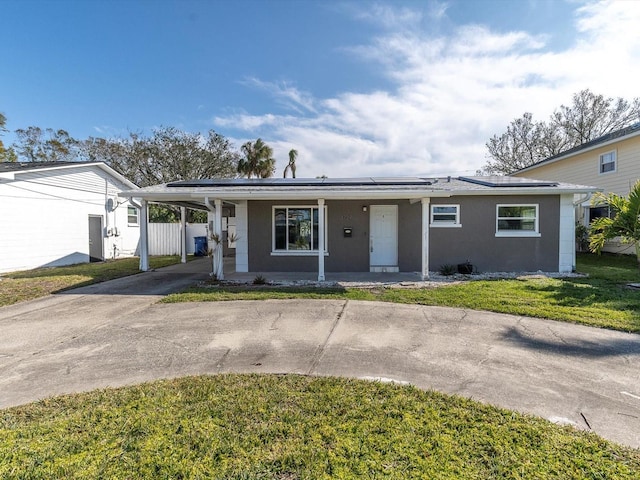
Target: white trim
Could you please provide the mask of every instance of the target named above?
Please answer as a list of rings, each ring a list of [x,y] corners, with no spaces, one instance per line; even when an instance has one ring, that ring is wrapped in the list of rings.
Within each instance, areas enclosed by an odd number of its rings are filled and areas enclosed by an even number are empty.
[[[236,272],[249,272],[248,257],[248,213],[247,202],[245,199],[244,201],[240,201],[235,205],[236,233],[237,238],[236,243]]]
[[[318,205],[272,205],[272,216],[271,221],[272,231],[271,254],[277,256],[284,254],[285,255],[291,255],[291,252],[303,252],[302,254],[298,253],[294,253],[294,255],[303,255],[309,253],[314,256],[318,255],[319,249],[302,250],[276,249],[275,220],[275,209],[311,209],[312,228],[313,230],[313,209],[318,210]],[[324,228],[324,249],[325,255],[328,251],[328,228]],[[324,204],[324,227],[328,227],[328,215],[327,206]],[[320,226],[318,243],[320,243]],[[317,217],[320,223],[320,213]],[[288,245],[288,237],[285,243]],[[288,236],[288,228],[287,230],[287,238]],[[313,240],[313,232],[311,236]]]
[[[283,257],[317,257],[319,252],[318,250],[293,250],[289,251],[274,251],[270,252],[270,256]],[[325,249],[324,255],[326,258],[329,254]]]
[[[216,198],[214,201],[215,206],[214,217],[214,234],[216,234],[221,241],[223,237],[222,222],[222,199]],[[217,254],[213,256],[213,261],[216,261],[217,265],[215,270],[217,273],[217,280],[224,280],[224,271],[223,248],[222,242],[219,244],[214,246],[217,250]]]
[[[496,237],[540,237],[541,235],[539,228],[539,204],[524,204],[519,203],[515,204],[497,204],[496,207],[495,234]],[[535,215],[534,230],[499,230],[499,219],[504,218],[521,219],[526,217],[499,217],[499,209],[502,207],[535,207]]]
[[[399,257],[399,243],[398,239],[399,231],[399,209],[397,204],[371,204],[369,210],[370,210],[369,225],[369,256],[370,272],[379,271],[389,272],[398,271],[393,269],[398,267]],[[374,218],[373,211],[377,208],[387,208],[393,209],[395,218],[395,264],[372,264],[373,240],[373,222]],[[375,270],[380,267],[384,267],[386,270]]]
[[[429,210],[430,198],[426,197],[421,199],[422,217],[421,253],[421,279],[423,280],[428,279],[429,275],[429,216],[430,208]]]
[[[617,149],[615,149],[599,154],[598,159],[598,175],[605,175],[617,172]],[[602,171],[603,161],[603,156],[613,154],[613,162],[606,162],[609,163],[613,163],[614,169],[604,172]]]
[[[38,163],[34,161],[34,167],[32,168],[26,167],[22,169],[9,171],[0,173],[0,178],[7,178],[13,180],[15,180],[16,175],[20,175],[25,173],[44,172],[54,170],[61,170],[75,168],[79,168],[96,166],[131,189],[138,189],[138,186],[109,166],[103,162],[71,162],[70,164],[60,165],[54,165],[47,167],[37,168]]]
[[[191,191],[184,189],[177,191],[156,190],[121,192],[117,195],[127,198],[131,197],[160,202],[188,202],[201,201],[206,197],[222,196],[226,201],[247,200],[273,200],[278,201],[291,200],[299,202],[305,201],[316,202],[318,197],[327,200],[361,200],[370,203],[377,200],[418,200],[427,195],[431,198],[449,198],[453,196],[492,196],[537,195],[585,194],[600,190],[595,188],[583,186],[563,187],[534,187],[494,188],[444,191],[422,189],[418,190],[402,189],[368,190],[326,189],[319,188],[299,190],[292,188],[273,188],[269,190],[253,188],[202,188],[198,191]]]
[[[180,207],[180,233],[181,255],[181,263],[187,263],[187,247],[186,242],[187,242],[186,219],[186,207]]]
[[[140,225],[140,213],[138,208],[133,205],[128,205],[127,208],[127,225],[131,227],[135,227]],[[129,212],[129,208],[134,209],[136,218],[136,222],[130,222],[128,217],[132,216]]]
[[[510,238],[528,238],[526,237],[532,238],[541,237],[541,234],[536,232],[520,231],[517,230],[512,233],[500,232],[495,233],[495,237]]]
[[[573,203],[573,197],[570,195],[561,195],[560,200],[559,233],[559,264],[558,271],[562,273],[572,272],[575,268],[576,264],[575,241],[575,209]]]
[[[325,276],[324,253],[326,251],[325,244],[325,237],[326,233],[325,228],[325,214],[326,212],[324,199],[318,199],[318,270],[318,281],[325,281]],[[313,226],[313,209],[311,217]]]
[[[601,143],[566,154],[552,160],[543,160],[533,165],[524,168],[515,172],[517,174],[522,173],[569,158],[573,156],[611,145],[634,137],[640,135],[640,130],[623,136],[618,137],[605,142]]]
[[[460,204],[430,204],[430,227],[443,228],[461,227],[460,218]],[[453,222],[449,221],[434,221],[434,215],[453,215],[443,213],[435,214],[433,209],[442,207],[455,207],[455,219]]]
[[[149,270],[149,260],[148,229],[148,205],[146,201],[142,199],[140,213],[140,248],[139,255],[140,253],[139,269],[144,272]]]

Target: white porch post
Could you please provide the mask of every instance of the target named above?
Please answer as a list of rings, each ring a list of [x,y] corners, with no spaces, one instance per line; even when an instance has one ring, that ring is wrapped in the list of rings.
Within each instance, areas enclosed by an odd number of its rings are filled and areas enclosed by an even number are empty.
[[[248,259],[248,204],[246,200],[242,200],[237,203],[235,208],[236,216],[236,233],[237,237],[236,246],[236,272],[249,272]]]
[[[142,271],[147,271],[149,270],[148,225],[148,204],[146,200],[141,200],[140,217],[140,238],[139,240],[140,244],[139,255],[140,253],[139,268]]]
[[[323,199],[318,199],[318,281],[325,281],[324,251],[325,253],[325,214],[324,210],[325,200]]]
[[[186,243],[187,239],[186,230],[186,207],[180,207],[181,218],[180,229],[181,253],[181,263],[186,263],[187,259],[187,247]]]
[[[430,204],[430,198],[421,198],[422,210],[422,256],[421,279],[425,280],[429,278],[429,232],[430,210],[429,206]]]
[[[223,256],[224,248],[222,240],[223,239],[222,222],[222,199],[215,199],[214,203],[215,205],[214,232],[220,240],[220,243],[215,247],[218,249],[218,253],[216,257],[217,265],[218,277],[217,275],[218,280],[224,280],[224,269]]]
[[[575,209],[573,203],[573,196],[566,194],[560,196],[559,240],[559,258],[558,271],[565,273],[573,271],[576,264],[575,241]]]

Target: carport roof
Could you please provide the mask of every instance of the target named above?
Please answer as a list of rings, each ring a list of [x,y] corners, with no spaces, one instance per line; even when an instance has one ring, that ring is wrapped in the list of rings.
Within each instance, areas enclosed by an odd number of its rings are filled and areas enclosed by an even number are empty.
[[[590,193],[599,190],[595,187],[502,176],[466,177],[371,177],[349,178],[310,178],[288,179],[283,178],[251,179],[240,178],[232,179],[207,179],[178,181],[122,192],[121,196],[138,198],[148,201],[204,209],[216,198],[232,203],[241,200],[316,200],[320,198],[329,199],[407,199],[411,200],[430,197],[447,197],[463,195],[523,195],[527,194],[548,195]]]

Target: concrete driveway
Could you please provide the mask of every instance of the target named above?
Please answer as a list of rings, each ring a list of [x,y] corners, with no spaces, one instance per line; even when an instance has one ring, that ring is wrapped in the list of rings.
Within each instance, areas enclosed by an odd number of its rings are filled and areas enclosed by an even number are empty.
[[[385,379],[411,383],[421,388],[453,393],[586,429],[623,444],[640,448],[640,336],[543,320],[459,309],[366,302],[324,300],[246,301],[212,303],[156,304],[163,294],[187,285],[204,274],[187,265],[122,279],[0,309],[0,407],[13,406],[56,394],[83,391],[101,387],[126,385],[159,378],[218,372],[269,372]]]

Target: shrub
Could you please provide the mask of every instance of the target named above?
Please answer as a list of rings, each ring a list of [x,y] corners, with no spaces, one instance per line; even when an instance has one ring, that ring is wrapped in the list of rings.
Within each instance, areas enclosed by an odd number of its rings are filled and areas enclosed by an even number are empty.
[[[457,271],[457,266],[452,264],[443,264],[445,265],[441,265],[439,269],[439,273],[443,275],[448,276],[454,275]]]

